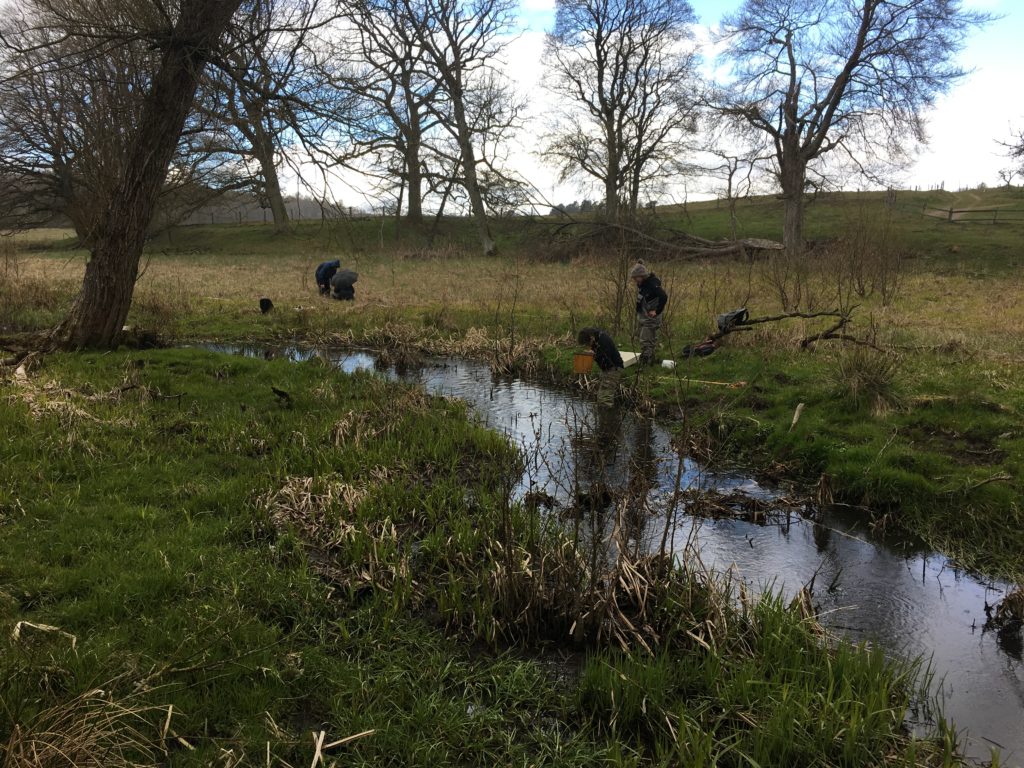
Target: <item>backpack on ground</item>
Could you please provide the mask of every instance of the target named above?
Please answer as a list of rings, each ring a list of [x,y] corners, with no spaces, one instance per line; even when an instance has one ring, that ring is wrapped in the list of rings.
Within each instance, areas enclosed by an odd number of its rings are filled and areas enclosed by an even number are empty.
[[[718,315],[717,320],[717,325],[720,332],[725,333],[735,326],[745,324],[749,317],[748,311],[744,306],[743,307]]]

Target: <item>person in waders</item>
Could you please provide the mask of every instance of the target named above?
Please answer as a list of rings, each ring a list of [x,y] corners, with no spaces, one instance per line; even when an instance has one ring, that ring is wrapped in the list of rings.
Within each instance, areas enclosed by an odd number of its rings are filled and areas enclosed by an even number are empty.
[[[638,296],[636,305],[637,319],[637,333],[641,350],[639,361],[639,365],[650,365],[656,362],[655,355],[657,336],[662,320],[662,313],[669,297],[662,287],[660,279],[648,269],[641,259],[630,269],[630,277],[638,287]]]
[[[604,405],[612,405],[619,388],[621,378],[624,367],[622,358],[611,336],[602,329],[591,327],[584,327],[578,333],[577,341],[582,345],[588,346],[594,352],[594,361],[600,371],[597,393],[598,402]]]

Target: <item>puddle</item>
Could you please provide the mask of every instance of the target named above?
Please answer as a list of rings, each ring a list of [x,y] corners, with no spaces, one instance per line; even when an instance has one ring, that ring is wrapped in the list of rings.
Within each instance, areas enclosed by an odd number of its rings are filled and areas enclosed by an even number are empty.
[[[983,630],[986,603],[996,604],[1008,585],[987,581],[959,570],[941,555],[880,541],[863,531],[863,520],[839,510],[820,510],[813,521],[794,514],[772,515],[764,525],[732,519],[694,519],[682,507],[672,514],[670,534],[678,553],[692,536],[706,565],[717,570],[733,569],[737,577],[758,588],[770,586],[791,594],[814,578],[814,603],[825,626],[856,641],[868,640],[894,653],[930,657],[946,715],[961,733],[967,756],[988,761],[992,747],[999,748],[1003,765],[1024,767],[1024,667],[1020,637]],[[518,379],[493,376],[487,366],[465,360],[431,360],[422,367],[400,371],[381,365],[371,353],[287,348],[271,353],[265,348],[213,345],[207,349],[262,357],[276,355],[302,361],[317,353],[347,372],[366,370],[423,386],[430,393],[466,400],[482,424],[505,433],[527,458],[527,466],[514,491],[520,498],[532,492],[551,497],[557,504],[570,505],[579,489],[603,483],[612,488],[641,488],[653,510],[672,510],[678,489],[699,488],[741,493],[765,503],[779,499],[780,494],[739,473],[710,473],[688,458],[680,464],[668,431],[656,422],[600,407],[578,395]],[[657,546],[665,532],[667,512],[650,520],[644,531],[648,546]]]

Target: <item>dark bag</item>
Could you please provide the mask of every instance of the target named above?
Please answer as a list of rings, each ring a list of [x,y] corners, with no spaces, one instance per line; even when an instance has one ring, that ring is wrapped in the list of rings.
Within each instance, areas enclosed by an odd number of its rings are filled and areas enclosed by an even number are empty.
[[[735,326],[745,324],[749,317],[747,308],[739,308],[722,314],[717,317],[717,325],[720,332],[726,332]]]
[[[684,347],[682,351],[682,357],[687,358],[707,356],[714,352],[717,348],[715,341],[710,339],[706,339],[701,342]]]

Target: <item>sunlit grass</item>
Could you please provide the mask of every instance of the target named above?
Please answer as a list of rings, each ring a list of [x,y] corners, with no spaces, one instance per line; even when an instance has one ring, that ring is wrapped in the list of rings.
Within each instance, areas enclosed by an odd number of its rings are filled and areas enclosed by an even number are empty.
[[[507,484],[519,461],[502,438],[469,422],[463,406],[364,374],[346,376],[315,359],[305,363],[237,358],[192,350],[55,355],[2,385],[0,501],[0,757],[6,765],[32,765],[32,750],[57,749],[95,759],[97,749],[112,750],[107,764],[165,761],[178,765],[308,764],[320,745],[355,737],[325,757],[347,765],[400,766],[543,764],[561,766],[718,764],[941,765],[943,740],[909,738],[902,717],[918,693],[917,666],[846,645],[833,648],[811,619],[784,608],[777,598],[742,599],[710,575],[654,559],[621,562],[610,571],[591,571],[564,532],[507,500]],[[74,725],[54,738],[54,722]]]

